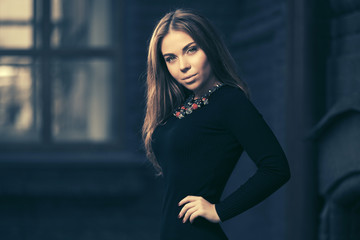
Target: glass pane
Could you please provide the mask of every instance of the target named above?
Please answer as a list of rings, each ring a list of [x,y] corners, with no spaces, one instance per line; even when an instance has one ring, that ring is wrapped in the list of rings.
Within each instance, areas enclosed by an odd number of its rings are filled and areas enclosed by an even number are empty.
[[[77,61],[72,60],[68,61],[58,61],[55,63],[54,82],[53,86],[54,96],[54,110],[53,135],[55,140],[78,141],[107,141],[111,139],[111,101],[112,97],[111,92],[111,65],[110,61],[102,60],[89,60]]]
[[[11,20],[20,21],[18,20],[25,21],[30,21],[33,17],[33,0],[1,0],[0,3],[0,21],[7,20],[7,21]]]
[[[0,24],[0,48],[31,48],[33,44],[32,37],[33,32],[32,31],[32,27],[26,26],[1,26]]]
[[[71,0],[52,0],[52,19],[54,27],[52,34],[51,41],[53,47],[104,47],[108,46],[112,43],[111,38],[111,23],[113,22],[111,19],[111,0],[92,0],[94,1],[82,0],[73,1]]]
[[[33,16],[33,0],[0,0],[0,48],[28,48],[32,47],[33,43],[33,28],[32,24]]]
[[[33,63],[31,58],[21,57],[1,57],[0,60],[0,136],[0,141],[4,142],[30,140],[39,139],[39,132],[38,93],[38,87],[35,80],[35,73]]]

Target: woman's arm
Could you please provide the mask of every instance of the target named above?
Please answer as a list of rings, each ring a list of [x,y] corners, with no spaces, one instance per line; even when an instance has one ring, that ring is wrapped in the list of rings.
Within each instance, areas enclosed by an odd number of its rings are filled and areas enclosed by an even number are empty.
[[[231,104],[226,105],[223,110],[224,122],[226,126],[236,138],[247,153],[250,158],[254,161],[258,169],[254,175],[235,191],[219,203],[215,204],[215,208],[221,221],[227,220],[247,210],[262,201],[288,181],[290,177],[290,171],[287,159],[277,139],[259,112],[240,89],[233,89],[230,96],[226,97],[231,100]]]

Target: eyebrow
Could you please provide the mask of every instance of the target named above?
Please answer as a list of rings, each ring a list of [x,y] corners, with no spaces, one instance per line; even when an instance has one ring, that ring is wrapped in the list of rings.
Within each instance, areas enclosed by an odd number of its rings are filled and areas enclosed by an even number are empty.
[[[184,52],[194,43],[196,42],[191,42],[189,43],[183,47],[182,51]],[[171,53],[166,53],[162,55],[164,56],[164,57],[168,55],[175,55]]]

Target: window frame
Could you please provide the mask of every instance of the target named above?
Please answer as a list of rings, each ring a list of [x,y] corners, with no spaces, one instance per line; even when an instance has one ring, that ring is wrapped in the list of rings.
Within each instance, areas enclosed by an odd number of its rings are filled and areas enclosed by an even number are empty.
[[[52,113],[53,105],[53,95],[52,86],[53,82],[51,64],[54,59],[59,60],[64,60],[68,59],[75,60],[104,59],[109,60],[112,64],[111,81],[112,97],[111,101],[118,103],[125,103],[121,91],[123,82],[122,65],[122,54],[121,43],[122,21],[121,16],[125,15],[118,9],[122,9],[122,1],[110,0],[112,20],[112,45],[108,47],[57,47],[51,48],[51,41],[52,22],[51,15],[51,4],[52,0],[33,0],[33,47],[28,49],[16,48],[0,48],[0,56],[15,56],[17,57],[22,56],[31,58],[38,63],[39,71],[38,81],[40,90],[39,99],[40,116],[39,141],[33,142],[26,140],[13,141],[9,142],[3,141],[0,142],[0,148],[1,152],[47,151],[108,151],[110,150],[119,151],[124,151],[124,136],[121,135],[125,128],[125,120],[120,116],[124,116],[124,109],[118,106],[113,106],[111,110],[111,128],[114,133],[114,138],[108,141],[101,142],[83,141],[55,141],[52,133],[53,119]],[[40,31],[40,36],[41,46],[37,42],[37,35]],[[39,12],[39,19],[37,9]]]

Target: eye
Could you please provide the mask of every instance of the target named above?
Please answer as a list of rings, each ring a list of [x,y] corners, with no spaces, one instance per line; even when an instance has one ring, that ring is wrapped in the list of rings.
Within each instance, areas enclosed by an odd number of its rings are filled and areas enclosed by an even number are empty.
[[[187,51],[187,53],[195,53],[198,49],[198,47],[196,46],[191,46]]]
[[[174,61],[175,60],[175,56],[167,56],[166,58],[165,56],[165,61],[168,63],[170,63]]]

